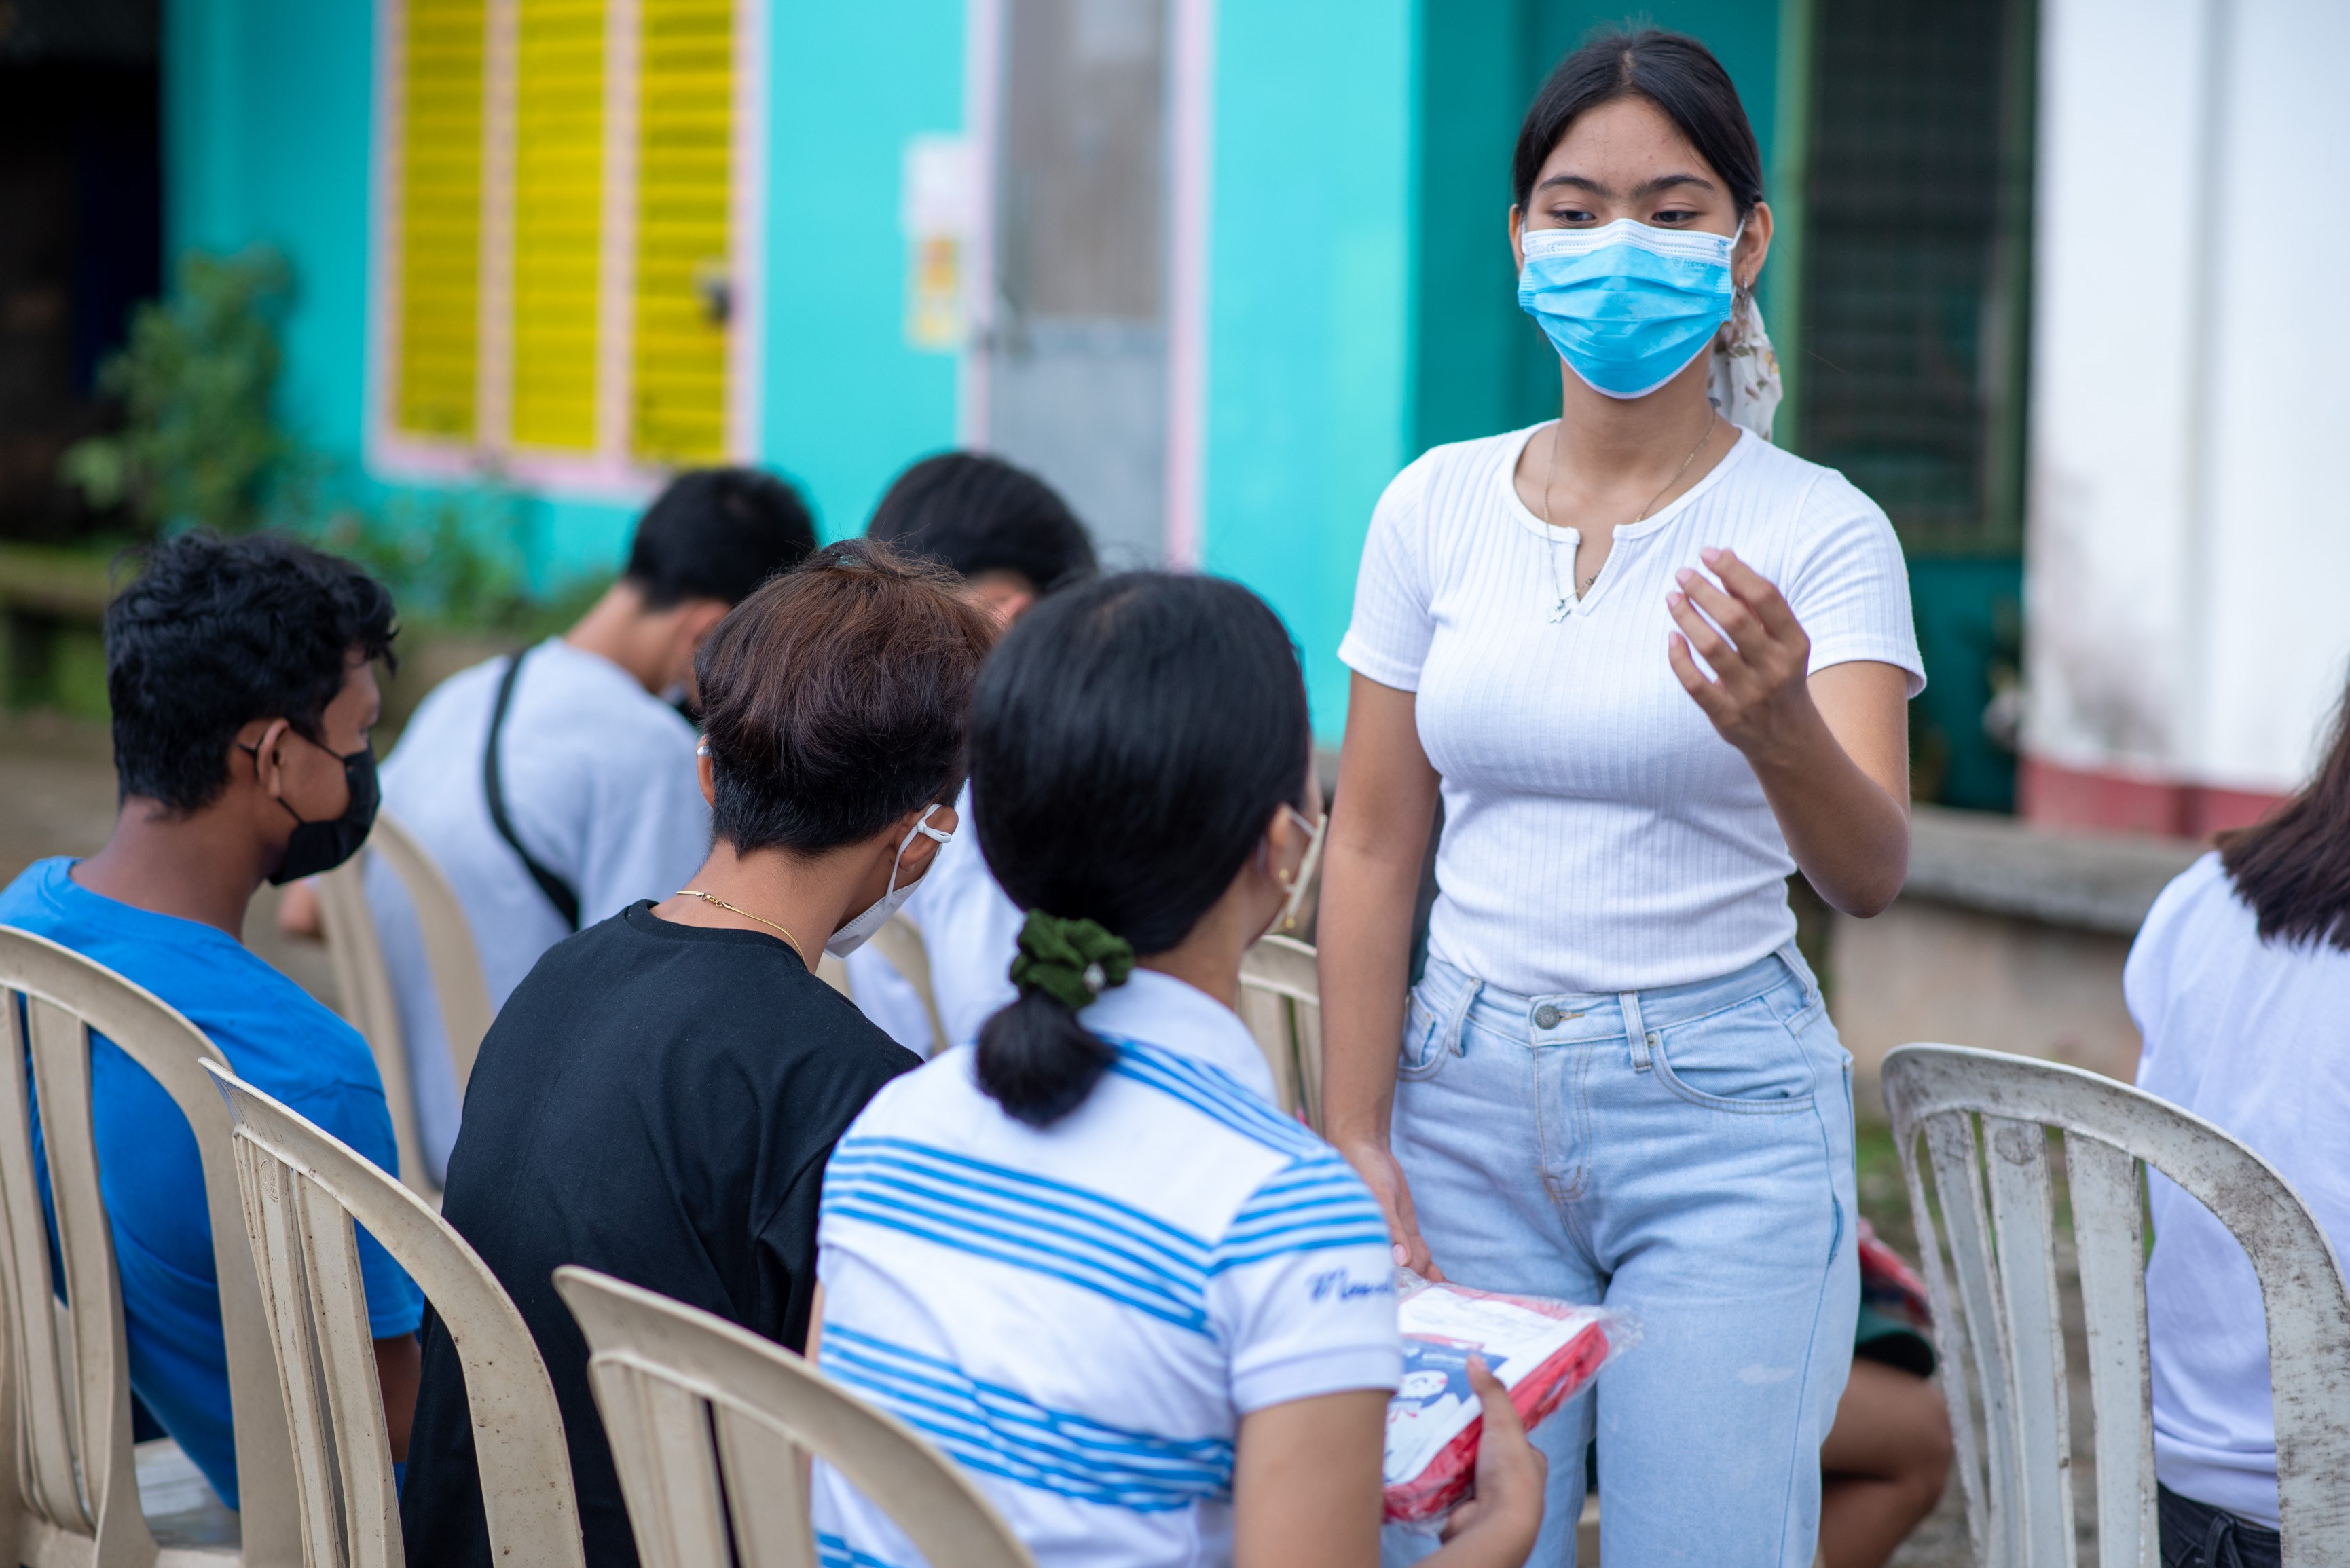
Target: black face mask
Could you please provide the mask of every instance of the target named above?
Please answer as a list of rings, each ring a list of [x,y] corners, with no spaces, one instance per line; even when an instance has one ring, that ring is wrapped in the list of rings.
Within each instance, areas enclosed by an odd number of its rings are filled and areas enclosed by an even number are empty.
[[[349,799],[344,813],[334,818],[313,821],[302,819],[282,797],[278,802],[296,822],[279,867],[267,877],[272,886],[284,884],[338,867],[357,853],[368,836],[379,809],[380,795],[376,759],[370,744],[350,754],[333,753],[343,764]],[[255,755],[257,766],[258,747],[246,747]]]

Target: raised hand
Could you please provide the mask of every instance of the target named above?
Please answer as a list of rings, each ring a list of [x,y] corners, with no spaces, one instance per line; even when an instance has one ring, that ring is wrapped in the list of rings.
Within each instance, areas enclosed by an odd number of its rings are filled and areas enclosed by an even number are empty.
[[[1700,556],[1719,581],[1687,567],[1676,575],[1681,590],[1667,594],[1669,609],[1681,631],[1669,635],[1667,654],[1677,677],[1724,739],[1756,762],[1814,742],[1821,724],[1808,686],[1809,639],[1778,589],[1730,550],[1708,548]],[[1696,660],[1700,657],[1715,674],[1710,680]]]

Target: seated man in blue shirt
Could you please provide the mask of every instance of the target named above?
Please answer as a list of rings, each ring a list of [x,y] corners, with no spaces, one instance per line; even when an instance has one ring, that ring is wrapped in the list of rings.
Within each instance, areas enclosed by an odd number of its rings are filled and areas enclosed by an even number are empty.
[[[390,593],[358,567],[276,536],[223,541],[189,534],[157,547],[142,574],[109,605],[105,635],[120,810],[109,841],[90,858],[39,861],[0,893],[0,922],[48,938],[120,973],[171,1003],[217,1044],[239,1075],[393,1171],[394,1136],[370,1049],[352,1028],[242,945],[246,904],[264,879],[278,883],[334,867],[356,851],[373,818],[378,794],[369,733],[380,706],[371,661],[388,652],[396,624]],[[224,1337],[203,1171],[193,1133],[164,1089],[111,1043],[92,1039],[96,1145],[121,1285],[132,1390],[234,1509],[239,1497]],[[359,1250],[395,1459],[403,1459],[419,1374],[420,1293],[372,1238],[360,1234]]]

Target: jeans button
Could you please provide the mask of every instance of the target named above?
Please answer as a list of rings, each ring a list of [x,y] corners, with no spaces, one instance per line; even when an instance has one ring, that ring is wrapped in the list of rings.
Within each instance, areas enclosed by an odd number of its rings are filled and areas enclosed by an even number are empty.
[[[1534,1022],[1537,1027],[1545,1030],[1556,1027],[1561,1021],[1562,1015],[1559,1009],[1552,1004],[1544,1003],[1537,1008],[1534,1013]]]

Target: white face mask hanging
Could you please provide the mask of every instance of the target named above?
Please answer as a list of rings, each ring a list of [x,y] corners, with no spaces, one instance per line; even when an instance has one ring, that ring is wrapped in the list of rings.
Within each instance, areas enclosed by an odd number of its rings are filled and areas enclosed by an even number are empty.
[[[919,879],[900,888],[898,884],[898,872],[904,855],[918,835],[931,838],[942,847],[953,841],[954,833],[929,826],[929,817],[941,807],[934,805],[928,808],[900,843],[893,862],[889,889],[880,898],[835,932],[826,944],[826,952],[842,960],[862,946],[899,911],[920,885]]]

